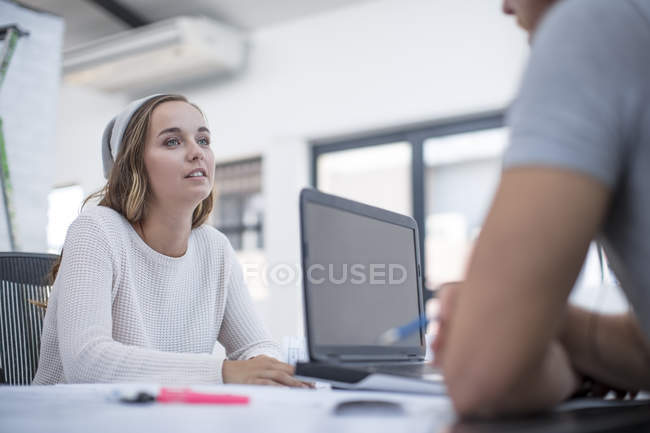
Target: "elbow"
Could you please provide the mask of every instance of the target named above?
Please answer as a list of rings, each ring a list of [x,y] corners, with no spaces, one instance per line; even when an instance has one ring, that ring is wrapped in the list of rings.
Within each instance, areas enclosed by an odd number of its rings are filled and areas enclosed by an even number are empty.
[[[453,405],[455,412],[459,418],[484,418],[497,415],[498,411],[495,403],[499,401],[499,397],[495,392],[490,392],[477,383],[473,383],[463,378],[445,378],[446,382],[448,393]]]
[[[483,404],[485,400],[483,396],[478,393],[476,387],[471,386],[460,378],[449,378],[445,374],[445,380],[449,397],[451,400],[455,412],[459,418],[470,418],[478,416],[484,408]]]
[[[92,371],[96,371],[92,365],[88,365],[87,360],[79,359],[79,357],[69,357],[66,359],[62,359],[62,367],[65,379],[65,383],[71,384],[90,383],[97,382],[97,378],[92,376]]]
[[[497,417],[506,413],[501,404],[501,400],[498,396],[493,398],[493,394],[478,391],[477,388],[469,389],[463,389],[461,388],[453,391],[450,395],[454,410],[458,417],[462,419],[473,419],[477,418],[486,419]]]
[[[105,382],[107,378],[103,377],[103,373],[106,368],[105,362],[108,357],[105,349],[107,343],[95,342],[84,344],[81,348],[73,347],[67,347],[66,350],[61,350],[61,364],[66,383],[74,384],[81,383],[90,383]]]
[[[63,368],[65,383],[70,384],[75,384],[90,383],[95,382],[87,373],[84,369],[79,368],[75,365],[68,365],[64,364]]]
[[[491,418],[507,413],[509,391],[510,385],[513,379],[510,375],[486,368],[485,364],[481,365],[479,360],[472,360],[472,365],[465,369],[461,364],[456,368],[444,368],[444,375],[448,393],[458,418]]]

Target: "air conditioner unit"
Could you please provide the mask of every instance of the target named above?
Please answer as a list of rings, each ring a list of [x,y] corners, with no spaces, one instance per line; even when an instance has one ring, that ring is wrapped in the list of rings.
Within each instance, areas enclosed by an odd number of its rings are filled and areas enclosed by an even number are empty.
[[[246,53],[244,36],[234,29],[205,17],[178,17],[116,34],[64,51],[63,70],[65,83],[90,86],[104,90],[128,90],[142,88],[157,88],[173,82],[184,81],[236,71],[243,66]]]

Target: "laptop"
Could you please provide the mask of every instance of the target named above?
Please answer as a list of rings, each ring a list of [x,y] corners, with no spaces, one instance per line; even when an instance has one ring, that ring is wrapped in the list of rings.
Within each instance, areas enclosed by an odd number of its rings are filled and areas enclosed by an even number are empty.
[[[296,363],[296,377],[330,383],[334,388],[440,394],[445,394],[445,389],[440,372],[425,361],[426,343],[424,326],[409,336],[390,345],[383,344],[381,337],[387,330],[402,326],[424,315],[422,282],[417,225],[413,218],[311,189],[302,189],[300,197],[301,243],[304,314],[309,362]]]

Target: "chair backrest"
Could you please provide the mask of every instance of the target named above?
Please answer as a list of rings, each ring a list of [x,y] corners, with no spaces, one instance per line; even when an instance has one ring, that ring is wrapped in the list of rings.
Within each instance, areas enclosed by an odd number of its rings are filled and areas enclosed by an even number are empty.
[[[44,308],[34,305],[29,300],[46,303],[50,293],[51,287],[46,280],[48,274],[58,256],[53,254],[27,253],[17,253],[0,253],[0,340],[1,344],[0,359],[0,379],[3,383],[11,385],[29,385],[36,373],[40,348],[40,340],[45,312]]]

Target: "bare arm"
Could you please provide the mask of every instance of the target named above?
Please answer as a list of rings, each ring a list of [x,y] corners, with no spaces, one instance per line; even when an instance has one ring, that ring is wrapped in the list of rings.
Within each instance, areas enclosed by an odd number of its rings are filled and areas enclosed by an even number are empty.
[[[488,415],[539,410],[550,407],[570,395],[578,384],[565,350],[556,340],[566,308],[566,300],[578,274],[590,242],[598,230],[606,210],[609,192],[605,186],[588,176],[551,168],[516,168],[505,171],[494,202],[476,246],[450,325],[447,347],[443,356],[443,368],[450,396],[460,415]]]
[[[570,356],[572,362],[580,372],[588,375],[611,386],[625,390],[650,390],[650,345],[643,333],[633,313],[611,315],[599,314],[576,307],[569,307],[566,318],[566,323],[560,335],[560,340]]]

